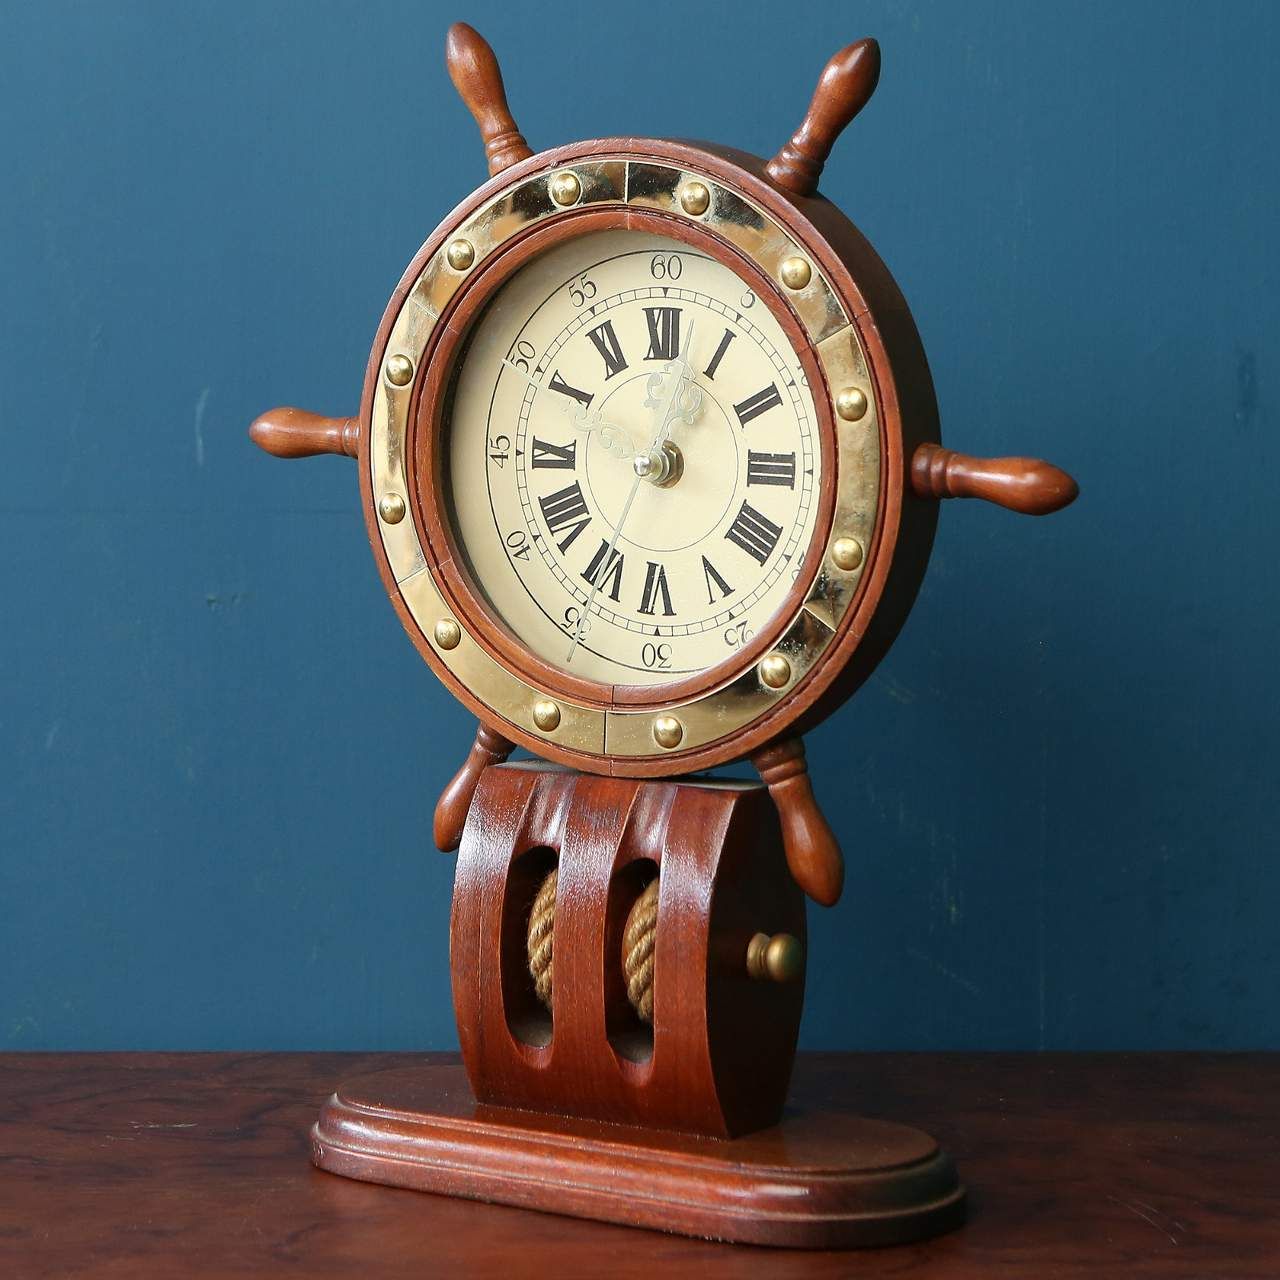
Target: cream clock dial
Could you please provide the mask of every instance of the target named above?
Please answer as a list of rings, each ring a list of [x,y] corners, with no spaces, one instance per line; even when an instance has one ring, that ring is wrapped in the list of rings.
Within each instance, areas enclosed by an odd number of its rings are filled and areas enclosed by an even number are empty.
[[[518,642],[558,669],[601,684],[657,685],[703,671],[731,657],[769,623],[790,593],[815,531],[822,468],[814,402],[799,360],[770,309],[729,267],[684,243],[621,229],[584,234],[533,259],[505,284],[477,321],[460,358],[446,419],[447,490],[457,540],[475,585]]]

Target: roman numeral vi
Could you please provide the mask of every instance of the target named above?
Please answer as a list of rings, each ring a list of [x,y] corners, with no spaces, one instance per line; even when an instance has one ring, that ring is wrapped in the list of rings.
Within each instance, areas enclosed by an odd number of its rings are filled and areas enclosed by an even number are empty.
[[[665,616],[673,616],[675,612],[671,600],[665,568],[661,563],[648,561],[639,614],[654,615],[658,595],[662,598],[662,611]]]

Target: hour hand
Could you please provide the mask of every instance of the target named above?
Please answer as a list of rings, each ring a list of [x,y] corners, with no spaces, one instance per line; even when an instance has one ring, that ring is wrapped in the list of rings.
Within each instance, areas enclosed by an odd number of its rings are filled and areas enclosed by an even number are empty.
[[[702,408],[703,392],[695,383],[696,375],[689,364],[687,354],[692,345],[694,326],[692,321],[676,357],[665,363],[662,373],[651,374],[646,385],[647,395],[644,405],[655,412],[655,446],[678,420],[690,425],[695,421]]]
[[[623,460],[629,460],[637,455],[630,433],[624,428],[603,418],[598,410],[589,410],[586,406],[575,401],[566,400],[560,407],[565,412],[569,414],[572,426],[585,433],[595,433],[606,452]],[[537,391],[546,390],[525,371],[508,359],[503,359],[503,365],[526,381]]]
[[[571,412],[571,423],[575,429],[596,435],[602,448],[613,456],[623,460],[634,458],[637,452],[633,446],[630,433],[620,426],[604,419],[598,411],[589,410],[580,405],[565,405],[565,409]]]

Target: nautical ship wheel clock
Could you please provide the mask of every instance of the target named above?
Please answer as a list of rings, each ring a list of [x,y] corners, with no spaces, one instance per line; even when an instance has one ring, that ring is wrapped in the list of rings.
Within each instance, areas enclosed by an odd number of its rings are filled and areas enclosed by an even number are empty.
[[[1067,505],[1077,488],[1062,470],[1027,458],[981,460],[942,449],[930,375],[911,315],[890,274],[856,228],[815,190],[835,137],[871,97],[880,69],[875,41],[855,42],[829,61],[800,129],[770,162],[720,146],[626,137],[577,143],[534,155],[510,116],[494,52],[468,25],[448,32],[448,71],[482,132],[491,177],[430,235],[394,291],[373,345],[358,417],[338,419],[278,408],[253,423],[252,439],[278,457],[336,453],[357,457],[368,533],[385,586],[414,645],[480,724],[473,747],[435,810],[436,844],[459,853],[451,927],[452,986],[469,1092],[457,1068],[430,1065],[347,1084],[325,1107],[312,1139],[318,1165],[357,1178],[719,1238],[777,1245],[832,1247],[915,1239],[958,1223],[965,1198],[952,1163],[925,1134],[825,1105],[783,1114],[803,999],[804,896],[832,905],[844,880],[839,846],[814,801],[800,736],[842,704],[882,658],[904,620],[926,568],[940,498],[972,496],[1035,515]],[[763,783],[678,779],[745,757]],[[518,744],[542,761],[504,763]]]

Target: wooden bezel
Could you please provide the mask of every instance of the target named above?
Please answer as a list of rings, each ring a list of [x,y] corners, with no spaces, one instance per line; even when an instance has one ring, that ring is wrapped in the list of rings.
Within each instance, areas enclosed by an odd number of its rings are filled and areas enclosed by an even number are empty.
[[[446,390],[472,327],[494,296],[528,261],[568,239],[600,230],[648,231],[691,245],[717,258],[753,287],[781,324],[814,386],[821,386],[821,368],[798,323],[778,297],[778,286],[760,271],[757,265],[691,219],[679,219],[658,211],[612,206],[577,208],[548,222],[532,225],[500,246],[473,277],[441,325],[420,390],[409,409],[408,482],[410,501],[419,517],[429,562],[435,564],[444,600],[466,630],[499,661],[554,699],[567,699],[604,710],[628,706],[654,713],[698,698],[747,670],[775,645],[798,610],[816,573],[829,537],[834,496],[835,430],[830,404],[821,392],[815,399],[823,481],[819,488],[816,530],[799,571],[797,585],[760,635],[712,668],[683,679],[659,685],[604,684],[572,676],[532,654],[490,610],[467,568],[441,497],[445,490]]]
[[[938,438],[931,384],[910,316],[886,270],[852,226],[824,200],[788,196],[768,180],[756,158],[682,143],[621,139],[576,144],[524,160],[481,188],[449,215],[416,256],[392,298],[373,346],[362,404],[360,480],[370,538],[385,585],[415,645],[449,688],[487,725],[536,753],[591,772],[656,777],[706,768],[738,758],[829,713],[867,675],[901,623],[922,575],[933,528],[933,504],[920,504],[905,492],[904,445]],[[532,656],[495,616],[467,572],[442,505],[442,414],[457,352],[486,303],[523,263],[566,238],[606,227],[653,231],[708,251],[745,279],[779,320],[806,370],[817,413],[823,463],[816,532],[791,595],[754,642],[712,669],[666,686],[604,685],[569,676]],[[758,660],[770,651],[786,656],[792,675],[780,690],[761,678]],[[567,171],[577,177],[582,196],[564,210],[551,198],[551,179]],[[709,207],[695,216],[682,211],[677,192],[692,180],[711,191]],[[846,421],[835,412],[836,397],[847,388],[862,392],[869,407],[859,419]],[[792,290],[780,282],[781,263],[797,256],[812,267],[809,283]],[[653,735],[658,716],[676,717],[682,730],[679,745],[664,751]],[[860,564],[844,570],[832,556],[836,540],[851,538],[865,550]],[[387,523],[377,513],[388,495],[406,499],[411,518]],[[544,732],[534,721],[534,705],[549,700],[559,709],[557,726]],[[446,245],[465,238],[474,255],[461,270],[450,265]],[[895,551],[904,525],[910,537],[897,574]],[[397,380],[387,375],[386,362],[397,357]],[[886,602],[885,623],[872,626]]]

